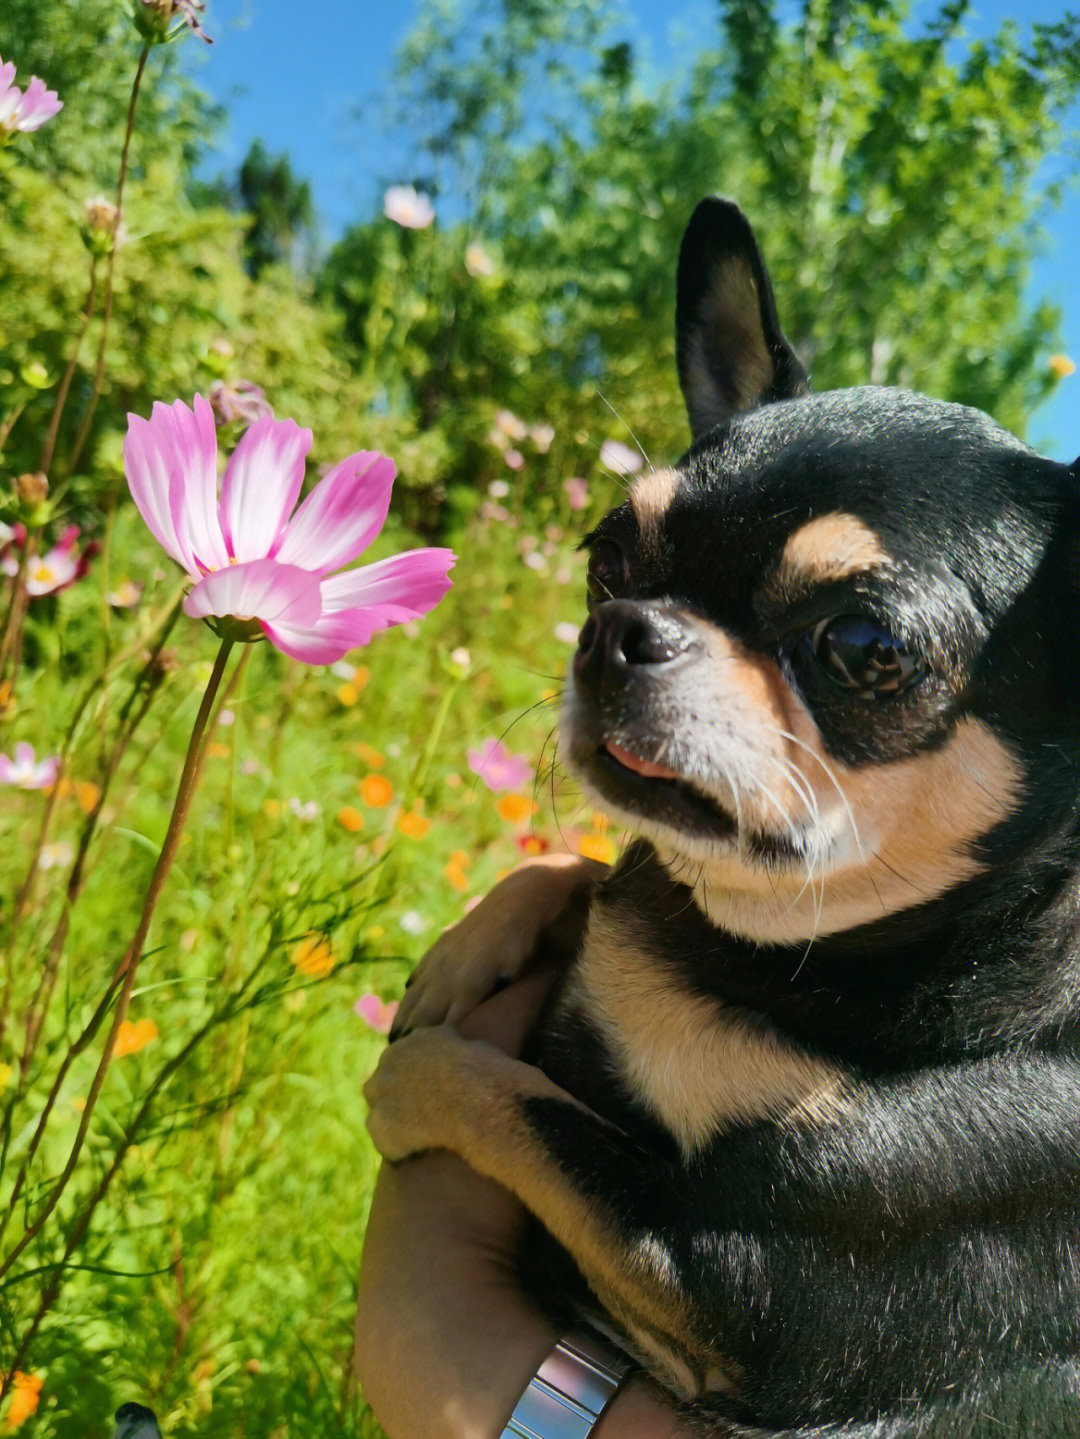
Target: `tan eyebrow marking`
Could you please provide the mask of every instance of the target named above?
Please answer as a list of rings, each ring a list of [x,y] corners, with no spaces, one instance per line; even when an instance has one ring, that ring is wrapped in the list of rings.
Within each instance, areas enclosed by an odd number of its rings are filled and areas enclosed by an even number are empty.
[[[808,521],[790,535],[784,547],[775,576],[775,583],[785,590],[849,577],[888,562],[889,556],[876,532],[856,516],[841,511]]]
[[[680,483],[679,472],[673,469],[660,469],[639,476],[632,483],[629,499],[642,536],[647,541],[654,541],[658,538],[660,526]]]

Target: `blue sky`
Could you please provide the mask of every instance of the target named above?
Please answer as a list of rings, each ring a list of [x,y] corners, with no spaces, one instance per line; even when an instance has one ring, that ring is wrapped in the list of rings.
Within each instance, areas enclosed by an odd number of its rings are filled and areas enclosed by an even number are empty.
[[[373,213],[395,162],[378,121],[378,106],[398,43],[408,31],[419,7],[415,0],[306,0],[208,0],[206,27],[216,42],[212,48],[189,43],[186,48],[201,85],[229,109],[230,123],[216,168],[234,170],[253,138],[261,138],[272,154],[287,153],[297,174],[310,180],[325,239],[331,239],[354,220]],[[1063,311],[1064,351],[1080,361],[1080,188],[1077,184],[1064,207],[1047,217],[1048,247],[1033,275],[1032,299],[1046,298]],[[715,0],[623,0],[629,26],[639,49],[663,67],[691,56],[695,36],[714,31]],[[1027,438],[1046,453],[1068,461],[1080,454],[1080,370],[1032,417]],[[1003,0],[979,0],[967,26],[974,33],[988,33],[1018,7]],[[1026,0],[1023,22],[1059,20],[1063,12],[1063,0]],[[1080,106],[1072,121],[1080,128]]]

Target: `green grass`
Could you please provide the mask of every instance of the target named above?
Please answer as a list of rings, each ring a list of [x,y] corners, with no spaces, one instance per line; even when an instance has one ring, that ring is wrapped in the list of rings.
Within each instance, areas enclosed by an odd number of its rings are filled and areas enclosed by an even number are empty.
[[[558,695],[570,647],[554,630],[582,619],[583,567],[567,517],[550,509],[527,527],[507,517],[472,520],[453,540],[460,556],[452,594],[420,625],[386,632],[352,657],[357,674],[304,668],[257,644],[217,733],[174,869],[154,921],[129,1015],[150,1042],[112,1062],[73,1184],[0,1291],[0,1340],[9,1357],[50,1278],[78,1212],[149,1094],[145,1115],[37,1336],[26,1367],[44,1378],[39,1412],[20,1431],[33,1436],[110,1436],[116,1405],[134,1397],[156,1409],[167,1436],[377,1435],[361,1396],[348,1397],[355,1281],[376,1160],[366,1137],[360,1088],[383,1042],[353,1010],[361,994],[392,998],[428,942],[520,857],[527,834],[553,846],[604,843],[602,827],[566,782],[549,778]],[[208,631],[181,618],[171,636],[176,663],[127,750],[91,846],[89,880],[75,908],[53,999],[27,1089],[13,1106],[14,1077],[6,1089],[10,1121],[3,1190],[8,1193],[58,1063],[85,1022],[130,937],[170,811],[182,757],[216,643]],[[117,654],[176,580],[135,517],[123,511],[105,563],[63,595],[34,603],[24,670],[0,748],[28,738],[40,754],[54,752],[101,662],[104,633]],[[122,664],[87,708],[70,754],[74,790],[59,800],[33,905],[11,943],[14,1004],[0,1059],[17,1067],[24,1013],[57,919],[71,856],[137,664]],[[100,1038],[73,1062],[8,1235],[10,1243],[64,1164],[100,1049]],[[34,852],[45,796],[6,789],[0,819],[4,918]],[[533,815],[514,818],[469,770],[465,750],[496,736],[537,768],[517,805]],[[292,961],[311,931],[327,937],[335,965],[326,977],[303,974]],[[106,611],[102,597],[124,575],[147,583],[137,611]],[[521,539],[534,533],[546,551],[538,571],[522,561]]]

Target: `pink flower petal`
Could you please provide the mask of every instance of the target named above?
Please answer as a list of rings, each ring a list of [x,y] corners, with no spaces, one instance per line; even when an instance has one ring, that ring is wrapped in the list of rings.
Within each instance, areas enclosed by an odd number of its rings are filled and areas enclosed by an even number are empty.
[[[277,555],[282,561],[303,566],[324,575],[354,560],[371,542],[382,528],[388,511],[395,468],[391,460],[375,452],[359,452],[344,459],[325,476],[306,498],[288,523]]]
[[[306,628],[317,623],[322,612],[322,604],[317,579],[307,571],[269,559],[260,559],[225,567],[204,577],[192,590],[184,602],[184,612],[191,618],[224,617],[255,618],[265,625],[274,622]]]
[[[156,402],[149,421],[131,414],[124,444],[124,466],[133,498],[148,527],[168,554],[193,576],[228,564],[228,556],[216,514],[216,439],[211,408],[201,396],[195,396],[194,412],[178,400],[172,407]]]
[[[386,614],[385,623],[394,623],[417,618],[427,613],[452,586],[448,573],[457,558],[451,549],[427,548],[407,552],[326,578],[322,582],[323,605],[328,612],[353,607],[378,607]]]
[[[511,754],[499,740],[489,739],[482,744],[480,748],[467,751],[467,760],[469,767],[492,792],[520,789],[534,777],[534,767],[522,756]]]
[[[396,1001],[387,1002],[373,994],[365,994],[354,1003],[354,1012],[374,1030],[382,1035],[388,1033],[399,1005]]]
[[[270,642],[282,652],[305,663],[323,665],[335,663],[352,649],[365,645],[373,633],[384,626],[366,610],[352,609],[324,615],[312,624],[298,624],[282,622],[263,623],[263,630]]]
[[[253,423],[241,438],[227,466],[222,487],[220,518],[229,554],[240,562],[263,558],[275,552],[284,523],[294,507],[303,484],[306,457],[312,445],[312,431],[298,427],[293,420],[277,420],[269,415]],[[298,563],[294,557],[285,557],[285,563]]]
[[[59,100],[57,92],[48,90],[43,80],[36,76],[32,77],[23,97],[18,128],[24,132],[33,131],[39,128],[63,108],[63,103]]]

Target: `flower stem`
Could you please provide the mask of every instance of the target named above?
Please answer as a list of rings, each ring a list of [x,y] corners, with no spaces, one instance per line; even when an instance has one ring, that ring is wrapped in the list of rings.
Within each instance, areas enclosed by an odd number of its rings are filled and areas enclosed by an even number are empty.
[[[81,322],[69,360],[59,385],[39,465],[40,471],[47,474],[53,458],[61,420],[72,381],[74,377],[81,348],[96,306],[98,274],[97,256],[91,256],[88,291]],[[110,243],[115,243],[115,233]]]
[[[122,202],[129,165],[130,146],[133,135],[138,96],[151,47],[149,42],[144,45],[140,54],[132,88],[122,149],[115,204],[116,213],[107,256],[102,322],[97,354],[94,382],[86,413],[77,432],[67,464],[67,475],[74,473],[91,428],[104,379],[108,333],[114,298],[114,276],[118,236],[122,219]]]
[[[67,1160],[36,1217],[0,1264],[0,1279],[42,1229],[59,1202],[75,1170],[112,1057],[118,1030],[127,1013],[154,910],[174,861],[205,757],[210,719],[234,641],[223,640],[195,722],[166,835],[146,893],[136,930],[93,1015],[80,1036],[72,1043],[57,1074],[15,1182],[8,1208],[13,1211],[71,1063],[88,1045],[115,1001],[112,1019],[80,1119],[80,1123]]]

